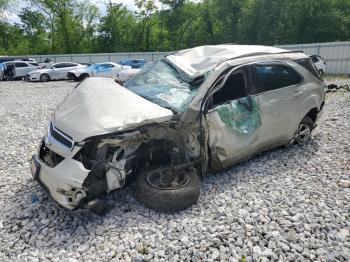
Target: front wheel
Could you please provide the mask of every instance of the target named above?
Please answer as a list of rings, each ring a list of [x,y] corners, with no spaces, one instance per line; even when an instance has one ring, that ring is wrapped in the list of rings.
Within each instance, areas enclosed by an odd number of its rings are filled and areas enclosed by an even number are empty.
[[[40,77],[40,81],[42,82],[46,82],[50,81],[50,76],[47,74],[42,74]]]
[[[200,194],[200,179],[194,170],[182,171],[172,180],[167,180],[165,172],[171,172],[173,171],[160,168],[146,172],[140,173],[136,180],[136,198],[142,203],[152,209],[162,211],[173,211],[184,210],[197,202]]]

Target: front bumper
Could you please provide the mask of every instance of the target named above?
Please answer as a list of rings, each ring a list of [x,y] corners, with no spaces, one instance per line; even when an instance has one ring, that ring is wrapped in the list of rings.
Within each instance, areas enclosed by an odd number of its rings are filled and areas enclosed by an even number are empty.
[[[67,209],[72,210],[78,207],[82,199],[84,199],[86,195],[83,189],[83,184],[85,179],[90,171],[85,168],[82,163],[70,158],[66,158],[54,167],[50,167],[41,160],[39,155],[33,155],[32,158],[30,167],[33,178],[44,188],[59,205]]]
[[[35,75],[32,75],[28,74],[25,76],[25,80],[28,81],[39,81],[40,80],[39,76]]]

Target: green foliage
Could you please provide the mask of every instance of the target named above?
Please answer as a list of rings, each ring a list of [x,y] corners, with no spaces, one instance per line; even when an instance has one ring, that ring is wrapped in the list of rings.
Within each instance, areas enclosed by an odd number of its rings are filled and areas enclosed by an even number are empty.
[[[243,254],[239,260],[239,262],[246,262],[246,259],[244,255]]]
[[[22,10],[18,15],[21,20],[21,24],[14,24],[6,21],[5,10],[9,9],[10,1],[6,0],[0,0],[0,54],[7,54],[84,53],[94,52],[155,51],[168,51],[208,44],[233,43],[262,44],[268,45],[339,41],[350,40],[350,0],[296,0],[292,1],[276,0],[204,0],[200,1],[178,0],[160,0],[160,8],[154,0],[135,0],[136,11],[128,10],[126,6],[108,0],[104,1],[106,11],[104,15],[100,15],[97,7],[88,0],[27,0],[30,7]]]

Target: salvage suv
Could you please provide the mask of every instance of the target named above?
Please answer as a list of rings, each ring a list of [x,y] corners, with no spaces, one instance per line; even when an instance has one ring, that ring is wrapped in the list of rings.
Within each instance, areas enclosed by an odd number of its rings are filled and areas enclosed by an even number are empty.
[[[276,147],[295,143],[304,144],[308,141],[323,107],[325,98],[325,86],[309,57],[303,53],[263,46],[227,45],[203,46],[172,53],[147,68],[121,85],[116,84],[112,79],[100,78],[88,78],[78,85],[55,110],[36,154],[32,157],[31,170],[33,176],[50,194],[59,205],[71,210],[79,208],[97,208],[102,202],[97,200],[105,194],[125,186],[128,180],[136,179],[135,195],[137,199],[148,207],[158,210],[169,211],[185,209],[196,202],[200,194],[200,177],[210,172],[217,172],[251,157],[256,154]]]

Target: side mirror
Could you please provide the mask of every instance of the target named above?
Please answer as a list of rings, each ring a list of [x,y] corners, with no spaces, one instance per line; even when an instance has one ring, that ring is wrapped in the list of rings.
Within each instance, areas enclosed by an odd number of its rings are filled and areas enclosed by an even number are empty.
[[[246,96],[246,97],[239,99],[238,100],[239,103],[245,106],[248,111],[252,111],[253,109],[253,100],[251,96],[249,95]]]

